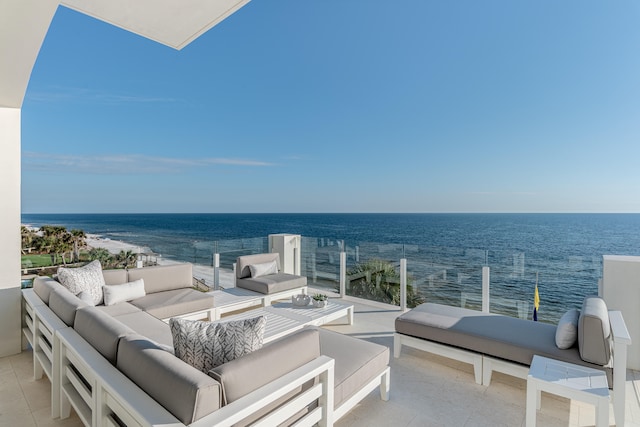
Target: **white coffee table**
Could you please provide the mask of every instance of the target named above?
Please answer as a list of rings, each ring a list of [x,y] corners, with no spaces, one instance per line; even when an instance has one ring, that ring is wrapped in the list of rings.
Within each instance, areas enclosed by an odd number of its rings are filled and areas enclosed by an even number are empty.
[[[245,319],[261,316],[265,316],[267,320],[266,328],[264,338],[264,343],[269,342],[309,325],[320,326],[340,319],[345,318],[347,324],[353,324],[354,305],[350,304],[329,300],[327,306],[322,308],[316,308],[311,305],[303,307],[294,306],[291,302],[279,302],[270,306],[253,309],[247,311],[239,314],[223,317],[220,321],[225,321]]]
[[[540,397],[542,391],[595,405],[596,409],[596,427],[602,427],[609,426],[609,389],[606,375],[603,371],[569,363],[555,360],[535,355],[532,361],[527,379],[526,422],[526,427],[534,427],[536,423],[536,411],[540,409],[541,401]]]

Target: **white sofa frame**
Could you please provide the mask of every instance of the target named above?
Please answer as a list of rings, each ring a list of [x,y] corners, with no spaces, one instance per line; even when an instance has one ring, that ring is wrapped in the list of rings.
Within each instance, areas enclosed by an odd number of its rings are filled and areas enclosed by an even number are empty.
[[[127,426],[149,427],[153,426],[176,427],[185,425],[149,396],[112,365],[70,327],[58,332],[61,349],[60,368],[61,376],[61,419],[69,416],[71,406],[75,409],[85,426],[118,426],[116,419],[123,421]],[[315,377],[320,380],[312,387],[258,421],[255,425],[264,426],[277,425],[314,402],[318,402],[318,406],[302,418],[299,425],[310,426],[318,424],[323,427],[333,425],[334,360],[325,356],[321,356],[299,368],[200,419],[188,426],[193,427],[218,426],[231,426],[261,409]]]
[[[398,333],[394,333],[394,358],[400,357],[401,349],[403,345],[466,363],[474,365],[475,382],[489,387],[493,371],[524,379],[528,377],[529,367],[524,365],[488,356],[472,351]],[[625,426],[626,383],[627,348],[632,342],[621,312],[617,310],[609,310],[609,316],[613,346],[613,392],[611,397],[614,409],[616,425]]]

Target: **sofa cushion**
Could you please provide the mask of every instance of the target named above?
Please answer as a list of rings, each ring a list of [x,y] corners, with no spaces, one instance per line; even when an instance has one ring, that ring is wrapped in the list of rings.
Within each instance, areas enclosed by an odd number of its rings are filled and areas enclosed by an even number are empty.
[[[292,275],[285,273],[279,273],[255,278],[251,277],[240,279],[236,279],[236,286],[256,292],[264,294],[272,294],[307,286],[307,278],[303,276]]]
[[[193,284],[192,265],[188,263],[181,263],[172,265],[137,268],[128,270],[128,277],[127,281],[130,282],[140,279],[144,280],[146,294],[184,288],[191,288]]]
[[[190,366],[140,335],[128,335],[119,340],[117,363],[116,367],[133,382],[183,423],[187,425],[213,412],[221,407],[221,385],[214,379]]]
[[[355,338],[325,329],[318,328],[320,341],[320,353],[335,360],[334,381],[334,407],[338,407],[347,399],[353,395],[374,378],[382,373],[389,366],[389,351],[388,347]]]
[[[598,369],[602,369],[601,365],[593,364],[583,361],[577,348],[573,347],[565,350],[558,348],[555,343],[556,326],[549,324],[462,308],[430,303],[424,303],[396,318],[395,327],[397,332],[403,334],[465,349],[529,366],[534,354]],[[609,380],[611,371],[603,368],[607,372]]]
[[[84,302],[64,288],[56,288],[51,291],[49,299],[49,308],[68,326],[73,326],[77,309],[88,306],[88,304]]]
[[[178,289],[161,292],[151,293],[139,298],[130,301],[130,303],[158,318],[163,319],[211,309],[214,307],[214,299],[213,295],[189,288],[187,289]]]
[[[320,356],[320,343],[318,329],[303,329],[272,342],[262,348],[242,357],[217,367],[210,371],[210,375],[222,384],[223,394],[223,404],[229,404],[265,385],[298,368]]]
[[[611,355],[610,325],[608,312],[604,299],[594,296],[584,298],[582,309],[579,317],[578,332],[578,339],[580,355],[583,360],[592,363],[600,365],[605,365],[609,363]]]
[[[577,341],[578,334],[577,330],[580,313],[577,309],[570,309],[560,319],[557,326],[556,331],[555,339],[557,347],[561,349],[567,349],[573,347]]]
[[[251,277],[250,265],[252,265],[271,262],[274,261],[276,262],[277,270],[280,271],[280,259],[278,253],[264,253],[262,254],[258,254],[241,256],[237,258],[236,263],[236,277],[240,279],[241,278]]]
[[[173,339],[175,355],[187,363],[205,373],[218,366],[252,352],[262,347],[266,322],[266,316],[225,322],[205,322],[174,318],[170,319],[169,323]]]
[[[34,279],[33,283],[33,287],[34,291],[40,298],[44,303],[48,305],[49,303],[50,294],[53,289],[66,289],[58,282],[50,277],[43,276],[39,276]]]
[[[135,306],[127,302],[123,302],[108,306],[102,305],[95,307],[98,309],[113,317],[115,317],[126,314],[141,312],[142,310]]]
[[[116,363],[118,343],[120,338],[128,334],[135,334],[133,330],[96,307],[89,306],[87,307],[79,308],[76,313],[74,324],[75,331],[82,337],[106,359],[115,366]]]
[[[265,276],[278,273],[277,265],[275,260],[273,261],[264,263],[254,264],[250,264],[249,267],[251,273],[251,277],[254,278]]]
[[[170,329],[168,324],[143,311],[136,311],[138,312],[127,313],[116,316],[115,319],[116,319],[139,334],[145,337],[161,346],[165,349],[173,353],[173,340]]]
[[[107,285],[115,285],[122,284],[127,282],[128,274],[126,269],[108,269],[102,271],[106,286]]]
[[[111,305],[132,300],[138,298],[140,298],[146,295],[144,285],[143,279],[138,279],[138,280],[131,282],[115,285],[107,285],[103,286],[104,301],[104,305],[108,306]]]
[[[74,295],[84,291],[89,292],[92,298],[93,305],[97,305],[101,303],[103,299],[102,288],[105,284],[100,261],[95,260],[82,267],[75,268],[59,267],[57,273],[58,281]]]

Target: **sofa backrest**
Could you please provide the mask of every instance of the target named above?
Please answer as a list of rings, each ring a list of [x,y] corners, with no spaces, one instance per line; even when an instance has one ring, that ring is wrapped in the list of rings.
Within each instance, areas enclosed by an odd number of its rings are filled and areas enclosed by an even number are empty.
[[[187,425],[213,412],[221,407],[221,384],[202,372],[194,368],[140,335],[127,335],[120,339],[118,347],[117,368],[139,387],[182,422]]]
[[[595,296],[591,296],[584,299],[583,304],[578,323],[578,340],[580,356],[585,361],[600,365],[607,365],[611,357],[611,341],[610,337],[611,333],[608,311],[605,303],[602,298]]]
[[[128,334],[136,334],[133,330],[109,315],[97,308],[92,306],[77,309],[74,324],[74,330],[86,341],[113,365],[116,365],[118,344],[120,338]]]
[[[61,284],[52,278],[47,276],[39,276],[34,279],[33,283],[33,287],[34,291],[45,304],[49,305],[50,294],[53,289],[59,289],[64,288]]]
[[[147,294],[176,289],[189,288],[193,286],[192,264],[188,263],[181,263],[164,266],[158,266],[130,269],[128,271],[128,277],[126,282],[132,282],[143,278],[145,290]]]
[[[237,258],[236,263],[236,277],[240,279],[243,278],[250,277],[251,273],[249,265],[256,264],[260,264],[270,262],[275,260],[276,262],[278,271],[281,270],[279,253],[265,253],[263,254],[258,254],[241,256]]]
[[[49,301],[49,308],[68,326],[73,326],[75,319],[77,309],[88,306],[88,304],[78,298],[60,284],[60,288],[56,287],[50,292]]]
[[[128,274],[126,269],[108,269],[102,271],[106,285],[117,285],[127,283],[128,279]]]
[[[228,404],[298,368],[320,356],[320,345],[319,332],[314,329],[304,329],[297,332],[290,334],[240,358],[230,361],[211,370],[209,374],[223,385],[223,404]]]

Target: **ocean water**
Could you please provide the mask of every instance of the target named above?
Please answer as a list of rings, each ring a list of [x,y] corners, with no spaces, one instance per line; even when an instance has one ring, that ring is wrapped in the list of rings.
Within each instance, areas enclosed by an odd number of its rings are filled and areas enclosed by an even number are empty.
[[[193,262],[207,263],[215,241],[251,239],[277,233],[301,234],[303,238],[303,272],[318,281],[332,287],[337,269],[337,255],[343,241],[348,255],[348,267],[375,257],[398,262],[399,258],[406,257],[412,285],[432,301],[478,307],[483,265],[491,268],[491,310],[527,317],[531,316],[533,292],[537,276],[541,302],[541,317],[553,323],[568,308],[578,308],[585,295],[597,293],[597,283],[602,274],[602,254],[640,255],[640,214],[22,214],[22,222],[33,226],[60,225],[147,247],[156,253],[169,254],[175,258]],[[265,239],[260,239],[256,251],[264,250]],[[229,252],[229,259],[223,262],[230,263],[237,253]]]

